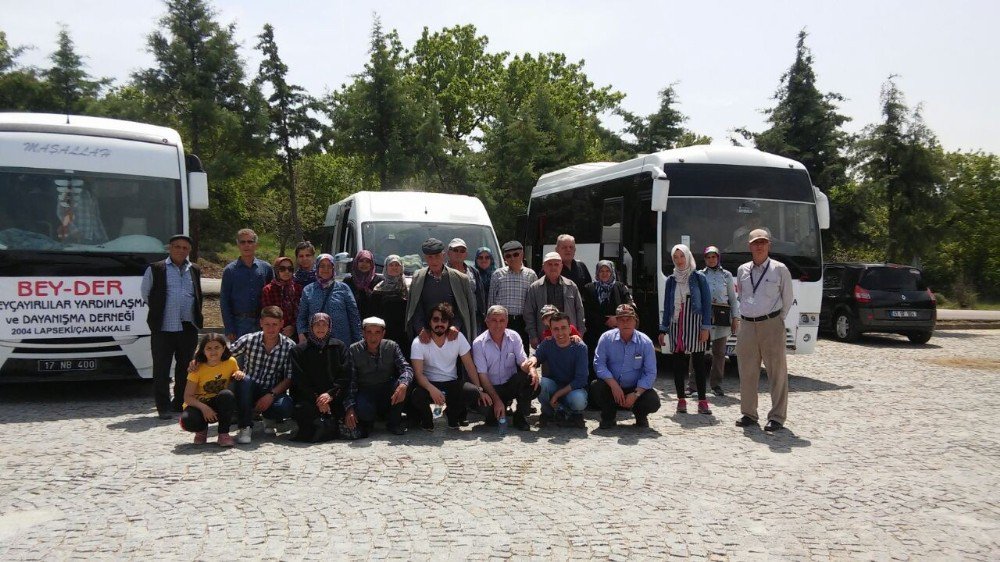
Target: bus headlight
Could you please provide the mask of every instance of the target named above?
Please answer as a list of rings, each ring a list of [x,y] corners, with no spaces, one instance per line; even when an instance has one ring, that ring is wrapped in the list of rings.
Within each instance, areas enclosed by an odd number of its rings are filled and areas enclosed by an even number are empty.
[[[818,326],[818,319],[819,315],[815,313],[801,313],[799,323],[800,326]]]

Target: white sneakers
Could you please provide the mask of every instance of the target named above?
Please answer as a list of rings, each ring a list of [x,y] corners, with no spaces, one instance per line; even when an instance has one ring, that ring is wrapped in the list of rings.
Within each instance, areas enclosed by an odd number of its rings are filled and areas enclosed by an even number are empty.
[[[236,440],[237,443],[242,444],[250,444],[252,440],[252,427],[244,427],[239,430]]]

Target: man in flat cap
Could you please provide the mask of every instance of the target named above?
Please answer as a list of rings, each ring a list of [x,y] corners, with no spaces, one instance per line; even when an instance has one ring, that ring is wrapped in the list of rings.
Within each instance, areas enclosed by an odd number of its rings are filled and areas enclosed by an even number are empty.
[[[604,332],[598,341],[594,357],[594,366],[597,379],[590,384],[590,398],[601,410],[600,428],[605,429],[613,428],[616,424],[617,409],[621,408],[631,410],[635,417],[635,426],[642,428],[649,427],[648,416],[660,409],[660,401],[653,387],[657,374],[655,350],[651,339],[637,329],[638,317],[632,305],[622,304],[616,308],[617,327]]]
[[[735,424],[740,427],[758,426],[757,400],[761,361],[765,366],[770,387],[772,405],[764,431],[779,431],[786,421],[788,388],[784,320],[793,303],[792,279],[788,268],[782,263],[769,257],[770,235],[766,229],[758,228],[749,233],[749,247],[752,260],[740,266],[737,271],[739,310],[742,317],[736,348],[741,386],[740,393],[742,417]]]
[[[387,429],[393,434],[403,435],[406,430],[402,423],[402,415],[413,381],[413,371],[403,354],[398,343],[384,338],[385,332],[385,321],[377,317],[369,317],[362,320],[363,340],[352,344],[347,351],[350,383],[344,405],[348,420],[352,419],[351,413],[355,412],[357,418],[363,426],[363,433],[369,434],[377,417],[385,417]]]
[[[499,305],[504,307],[508,313],[508,328],[517,332],[523,343],[524,350],[527,351],[529,341],[523,311],[525,299],[528,289],[537,279],[536,273],[529,268],[524,266],[524,251],[523,246],[520,242],[511,240],[502,245],[502,255],[506,265],[496,270],[491,277],[490,290],[487,300],[489,306]]]
[[[585,316],[582,300],[577,284],[561,275],[563,264],[561,256],[556,252],[549,252],[544,257],[542,266],[544,277],[533,282],[529,288],[524,303],[524,315],[531,346],[537,347],[545,330],[540,313],[545,304],[552,304],[569,318],[571,325],[575,326],[581,335],[586,333]]]
[[[181,413],[188,366],[194,355],[199,330],[203,324],[202,307],[202,294],[200,284],[200,268],[188,260],[192,247],[192,238],[183,234],[176,234],[169,239],[167,259],[149,264],[141,283],[141,292],[148,307],[147,322],[151,332],[150,342],[153,362],[154,398],[159,417],[163,419],[170,419],[172,413]],[[174,395],[172,401],[170,394],[170,367],[172,361],[176,361],[174,376]]]
[[[427,267],[421,268],[414,273],[410,287],[406,313],[406,322],[409,337],[419,337],[422,343],[428,343],[431,338],[427,322],[431,309],[443,302],[448,303],[452,308],[455,314],[452,326],[465,335],[469,343],[476,338],[476,302],[471,283],[468,276],[445,265],[444,244],[436,238],[429,238],[421,245]]]

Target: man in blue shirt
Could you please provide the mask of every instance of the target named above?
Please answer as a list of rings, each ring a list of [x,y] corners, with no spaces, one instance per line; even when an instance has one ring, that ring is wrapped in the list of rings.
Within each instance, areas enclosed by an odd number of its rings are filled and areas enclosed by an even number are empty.
[[[541,406],[540,423],[543,427],[556,420],[555,415],[556,408],[568,413],[567,417],[570,427],[586,428],[582,413],[587,405],[588,355],[586,345],[571,340],[570,318],[564,313],[558,312],[551,316],[550,327],[553,337],[545,340],[539,345],[534,356],[528,362],[529,371],[533,377],[537,377],[537,365],[544,364],[548,367],[540,381],[539,399]]]
[[[244,335],[257,331],[260,311],[260,299],[263,287],[275,277],[271,265],[255,256],[259,238],[252,229],[242,229],[236,234],[241,257],[227,265],[223,272],[220,293],[220,305],[226,336],[232,342]]]
[[[616,426],[617,408],[631,409],[635,416],[635,427],[649,428],[648,415],[659,410],[660,401],[653,387],[657,374],[655,352],[652,340],[637,329],[638,319],[634,308],[628,304],[621,304],[616,309],[617,327],[602,334],[596,347],[594,365],[597,378],[590,386],[592,400],[601,410],[600,429],[608,429]]]
[[[151,332],[150,341],[153,364],[154,398],[159,417],[163,419],[171,419],[171,412],[178,413],[182,411],[187,366],[193,357],[199,330],[202,325],[202,298],[199,267],[188,260],[192,247],[192,238],[178,233],[169,239],[168,248],[169,257],[165,260],[152,263],[145,272],[140,289],[148,308],[147,322]],[[170,398],[170,369],[172,360],[175,362],[174,385],[174,398]]]

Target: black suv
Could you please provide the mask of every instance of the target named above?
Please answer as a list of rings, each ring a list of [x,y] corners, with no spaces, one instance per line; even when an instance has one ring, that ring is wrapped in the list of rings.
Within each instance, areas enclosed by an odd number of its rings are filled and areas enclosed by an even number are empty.
[[[906,335],[912,343],[923,344],[930,340],[936,321],[936,299],[924,282],[920,269],[894,264],[830,263],[824,265],[823,280],[823,293],[819,329],[832,332],[835,338],[842,341],[854,341],[864,332],[885,332]]]

